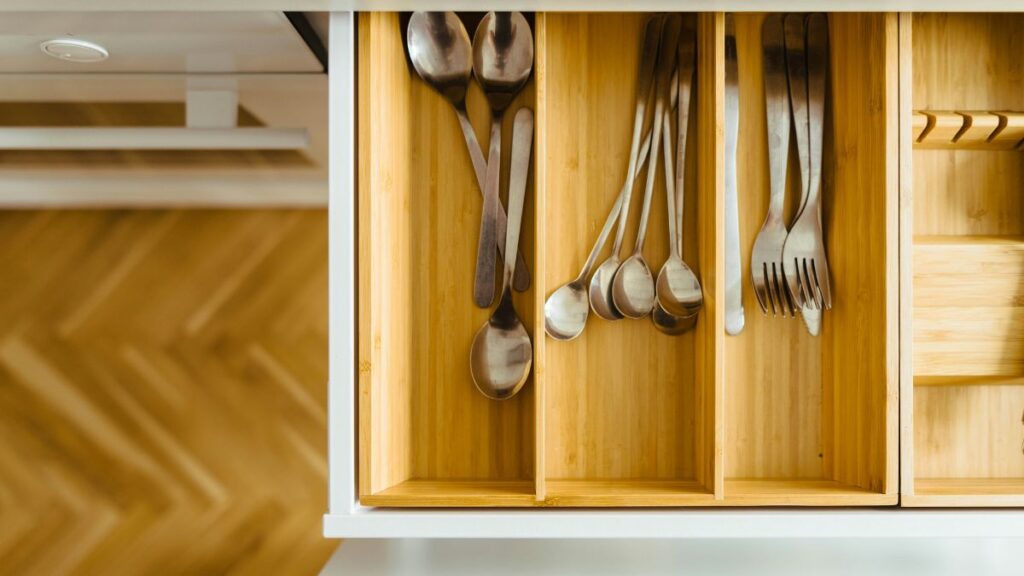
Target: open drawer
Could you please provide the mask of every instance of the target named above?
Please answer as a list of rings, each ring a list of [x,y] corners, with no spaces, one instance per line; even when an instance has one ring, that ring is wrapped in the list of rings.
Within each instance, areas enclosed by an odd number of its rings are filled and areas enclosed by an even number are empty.
[[[469,343],[490,312],[475,307],[471,296],[481,199],[455,114],[445,100],[417,78],[405,56],[402,13],[361,13],[358,18],[357,176],[358,240],[358,499],[366,507],[818,506],[893,505],[897,503],[898,105],[897,15],[893,14],[830,14],[831,55],[824,197],[828,248],[836,297],[818,338],[808,336],[799,320],[762,317],[749,287],[749,255],[767,203],[767,151],[760,44],[761,14],[735,16],[741,101],[739,151],[740,228],[747,328],[738,338],[724,334],[724,14],[697,14],[698,62],[687,159],[684,258],[699,273],[706,303],[693,330],[680,337],[664,336],[647,321],[606,322],[592,315],[581,338],[561,343],[544,335],[543,303],[549,294],[577,274],[625,176],[640,45],[646,14],[540,13],[529,15],[535,38],[535,74],[512,107],[534,107],[537,121],[521,246],[534,283],[513,301],[534,343],[533,374],[523,391],[507,401],[489,401],[474,388],[469,371]],[[664,192],[655,194],[645,255],[655,268],[667,257]],[[482,92],[473,83],[467,100],[469,116],[486,151],[488,111]],[[630,244],[640,209],[633,209],[626,244]]]
[[[1024,156],[1019,147],[1024,137],[1018,118],[1024,107],[1024,66],[1019,57],[1024,14],[917,14],[902,17],[903,43],[909,66],[902,90],[904,112],[921,121],[904,127],[902,145],[913,168],[906,173],[904,205],[903,361],[903,505],[908,506],[1024,506],[1024,290]]]

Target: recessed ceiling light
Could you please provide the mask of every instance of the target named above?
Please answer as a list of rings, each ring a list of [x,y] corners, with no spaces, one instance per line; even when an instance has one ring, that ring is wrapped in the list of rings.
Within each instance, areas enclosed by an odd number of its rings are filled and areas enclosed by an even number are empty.
[[[71,62],[86,63],[103,61],[109,57],[108,51],[103,47],[95,43],[74,38],[59,38],[42,42],[39,47],[46,55],[65,61]]]

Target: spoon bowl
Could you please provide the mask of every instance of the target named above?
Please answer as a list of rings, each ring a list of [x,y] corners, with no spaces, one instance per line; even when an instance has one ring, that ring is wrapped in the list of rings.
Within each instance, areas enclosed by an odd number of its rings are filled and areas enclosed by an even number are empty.
[[[612,292],[614,277],[620,265],[620,260],[617,254],[613,254],[598,267],[591,279],[589,286],[589,300],[591,309],[600,317],[606,320],[622,320],[624,316],[615,305]]]
[[[491,399],[502,400],[514,396],[526,383],[531,370],[533,353],[530,338],[525,328],[514,312],[509,291],[505,290],[498,308],[486,324],[479,329],[474,338],[470,352],[471,374],[475,385],[481,393]]]
[[[464,102],[468,85],[473,68],[473,51],[469,36],[461,21],[454,12],[414,12],[410,18],[407,30],[407,41],[409,57],[418,75],[453,104],[460,104]]]
[[[695,274],[682,259],[672,256],[665,263],[659,273],[656,286],[658,304],[667,312],[676,316],[688,316],[696,314],[702,307],[703,299],[701,286]]]
[[[638,252],[622,263],[615,275],[612,287],[613,301],[616,308],[626,317],[636,319],[650,314],[654,306],[656,296],[653,276],[642,254]]]
[[[532,73],[534,58],[533,36],[528,23],[521,12],[488,12],[481,21],[474,34],[473,44],[472,67],[485,93],[494,114],[504,111],[526,83]]]
[[[697,319],[697,314],[686,316],[677,316],[668,312],[662,307],[660,303],[656,303],[651,313],[652,321],[657,329],[663,333],[672,336],[679,335],[691,329],[695,326]]]
[[[589,313],[587,293],[582,281],[576,280],[561,287],[551,294],[545,303],[545,330],[549,336],[557,340],[567,341],[572,340],[579,336],[585,327]]]

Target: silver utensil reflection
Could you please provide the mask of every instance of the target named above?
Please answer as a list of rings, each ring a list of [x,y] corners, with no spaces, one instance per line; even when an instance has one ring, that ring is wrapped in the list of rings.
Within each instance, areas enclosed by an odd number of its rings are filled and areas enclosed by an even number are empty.
[[[807,111],[808,123],[807,153],[808,159],[806,200],[788,235],[783,254],[783,260],[787,282],[793,299],[797,305],[815,310],[831,309],[831,294],[828,267],[821,224],[821,184],[825,86],[828,54],[828,34],[827,19],[824,14],[814,14],[807,18],[805,37],[801,33],[804,23],[802,18],[786,17],[787,66],[790,58],[806,42]],[[800,95],[793,96],[793,71],[790,67],[791,96],[794,100],[794,119],[797,115],[796,100]]]
[[[782,14],[773,14],[766,17],[762,29],[763,60],[766,106],[767,134],[769,166],[769,204],[765,220],[755,240],[751,260],[751,279],[755,295],[763,313],[787,317],[795,314],[786,285],[782,263],[784,247],[788,233],[783,214],[785,203],[787,165],[789,149],[790,123],[789,98],[786,71],[786,53],[783,20]]]
[[[612,284],[612,295],[615,306],[624,316],[635,319],[649,315],[655,304],[655,286],[653,276],[643,254],[643,250],[650,213],[650,207],[656,178],[658,151],[662,130],[661,119],[666,108],[672,74],[675,68],[681,21],[680,14],[669,14],[666,18],[662,34],[657,66],[657,78],[655,92],[655,109],[652,131],[651,160],[647,168],[647,178],[643,204],[636,240],[632,255],[624,261],[616,272]]]
[[[664,19],[662,15],[651,17],[646,24],[640,62],[632,142],[623,199],[616,235],[610,255],[596,270],[589,284],[589,296],[591,307],[598,316],[607,320],[623,319],[623,315],[615,306],[612,293],[613,280],[620,265],[620,252],[628,216],[634,181],[638,169],[637,159],[643,125],[647,109],[653,96],[655,68]]]
[[[497,216],[500,206],[499,195],[501,159],[501,125],[503,113],[526,83],[532,71],[534,56],[533,35],[525,18],[520,12],[488,12],[475,31],[473,45],[473,70],[488,99],[492,117],[489,150],[484,190],[484,206],[481,216],[481,228],[478,244],[474,288],[474,302],[480,307],[488,307],[493,302],[496,258],[493,247],[497,240]]]
[[[407,49],[413,66],[421,78],[449,101],[455,110],[471,159],[481,196],[484,192],[487,165],[475,132],[467,115],[465,99],[472,72],[472,44],[463,24],[454,12],[414,12],[410,17],[407,29]],[[521,292],[529,288],[531,276],[521,252],[517,259],[512,288]],[[497,215],[497,231],[496,244],[503,257],[506,222],[505,210],[499,205]]]
[[[726,14],[725,60],[725,224],[724,228],[725,244],[724,262],[725,300],[725,331],[732,336],[742,332],[745,322],[742,298],[741,264],[740,259],[736,159],[739,122],[738,67],[734,20],[731,14]]]
[[[534,123],[533,111],[524,107],[517,112],[514,120],[508,204],[508,223],[504,264],[503,287],[499,303],[487,323],[482,326],[474,338],[470,352],[472,378],[477,388],[487,397],[498,400],[510,398],[520,390],[527,380],[532,366],[532,345],[528,333],[514,310],[510,288],[511,278],[518,247],[532,143]]]
[[[589,314],[589,306],[586,289],[586,280],[598,256],[605,245],[612,228],[619,218],[626,192],[624,184],[578,276],[552,293],[545,302],[545,330],[548,335],[557,340],[567,341],[578,337],[585,327]],[[642,169],[648,156],[651,135],[648,131],[639,154],[638,167]]]

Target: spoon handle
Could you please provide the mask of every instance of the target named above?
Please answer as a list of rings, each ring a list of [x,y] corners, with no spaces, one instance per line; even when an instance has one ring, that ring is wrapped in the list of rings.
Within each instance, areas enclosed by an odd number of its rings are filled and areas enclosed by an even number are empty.
[[[605,245],[613,227],[618,220],[626,193],[625,183],[608,215],[599,235],[592,248],[576,280],[578,282],[584,282],[596,262],[598,256]],[[637,166],[638,170],[643,168],[646,162],[651,142],[652,133],[649,129],[643,138],[643,143],[640,150]]]
[[[484,189],[484,201],[481,216],[481,225],[477,251],[477,257],[474,286],[474,301],[478,307],[487,308],[493,303],[496,257],[494,247],[497,240],[497,214],[500,204],[498,193],[500,182],[501,144],[501,114],[493,114],[492,120],[487,171]]]
[[[508,224],[505,241],[505,252],[504,291],[506,290],[512,275],[515,259],[518,253],[518,247],[531,153],[534,125],[534,114],[530,108],[524,107],[518,110],[514,119],[512,142],[508,205]]]
[[[483,197],[485,187],[487,164],[474,129],[467,115],[465,105],[455,105],[456,111],[471,159],[479,189]],[[513,280],[513,288],[517,291],[522,292],[528,289],[530,285],[530,275],[523,256],[518,254]],[[505,210],[499,203],[497,215],[496,243],[500,254],[504,258],[505,248],[505,233],[507,220]]]
[[[634,181],[637,170],[637,157],[645,117],[649,102],[652,98],[654,87],[654,77],[658,48],[664,22],[664,15],[655,15],[646,23],[640,63],[634,122],[630,154],[626,180],[625,193],[622,203],[622,208],[612,252],[615,256],[619,254],[624,236]]]
[[[677,139],[675,171],[674,177],[676,196],[675,200],[677,241],[677,254],[682,255],[684,209],[685,205],[685,164],[691,94],[695,72],[696,50],[696,38],[695,21],[687,16],[683,21],[681,28],[678,57],[678,72]]]
[[[655,91],[655,110],[653,120],[653,130],[651,156],[651,161],[647,168],[647,178],[641,216],[634,250],[634,254],[639,254],[643,249],[649,218],[650,208],[656,176],[656,170],[662,127],[661,119],[666,107],[666,98],[669,87],[670,78],[675,68],[681,16],[677,14],[670,14],[666,19],[662,33],[661,42],[657,63],[657,77]]]
[[[678,208],[676,202],[675,176],[673,166],[673,155],[671,133],[671,112],[667,109],[663,115],[662,138],[665,179],[667,216],[668,220],[669,252],[672,257],[679,257],[679,243],[676,216]]]

